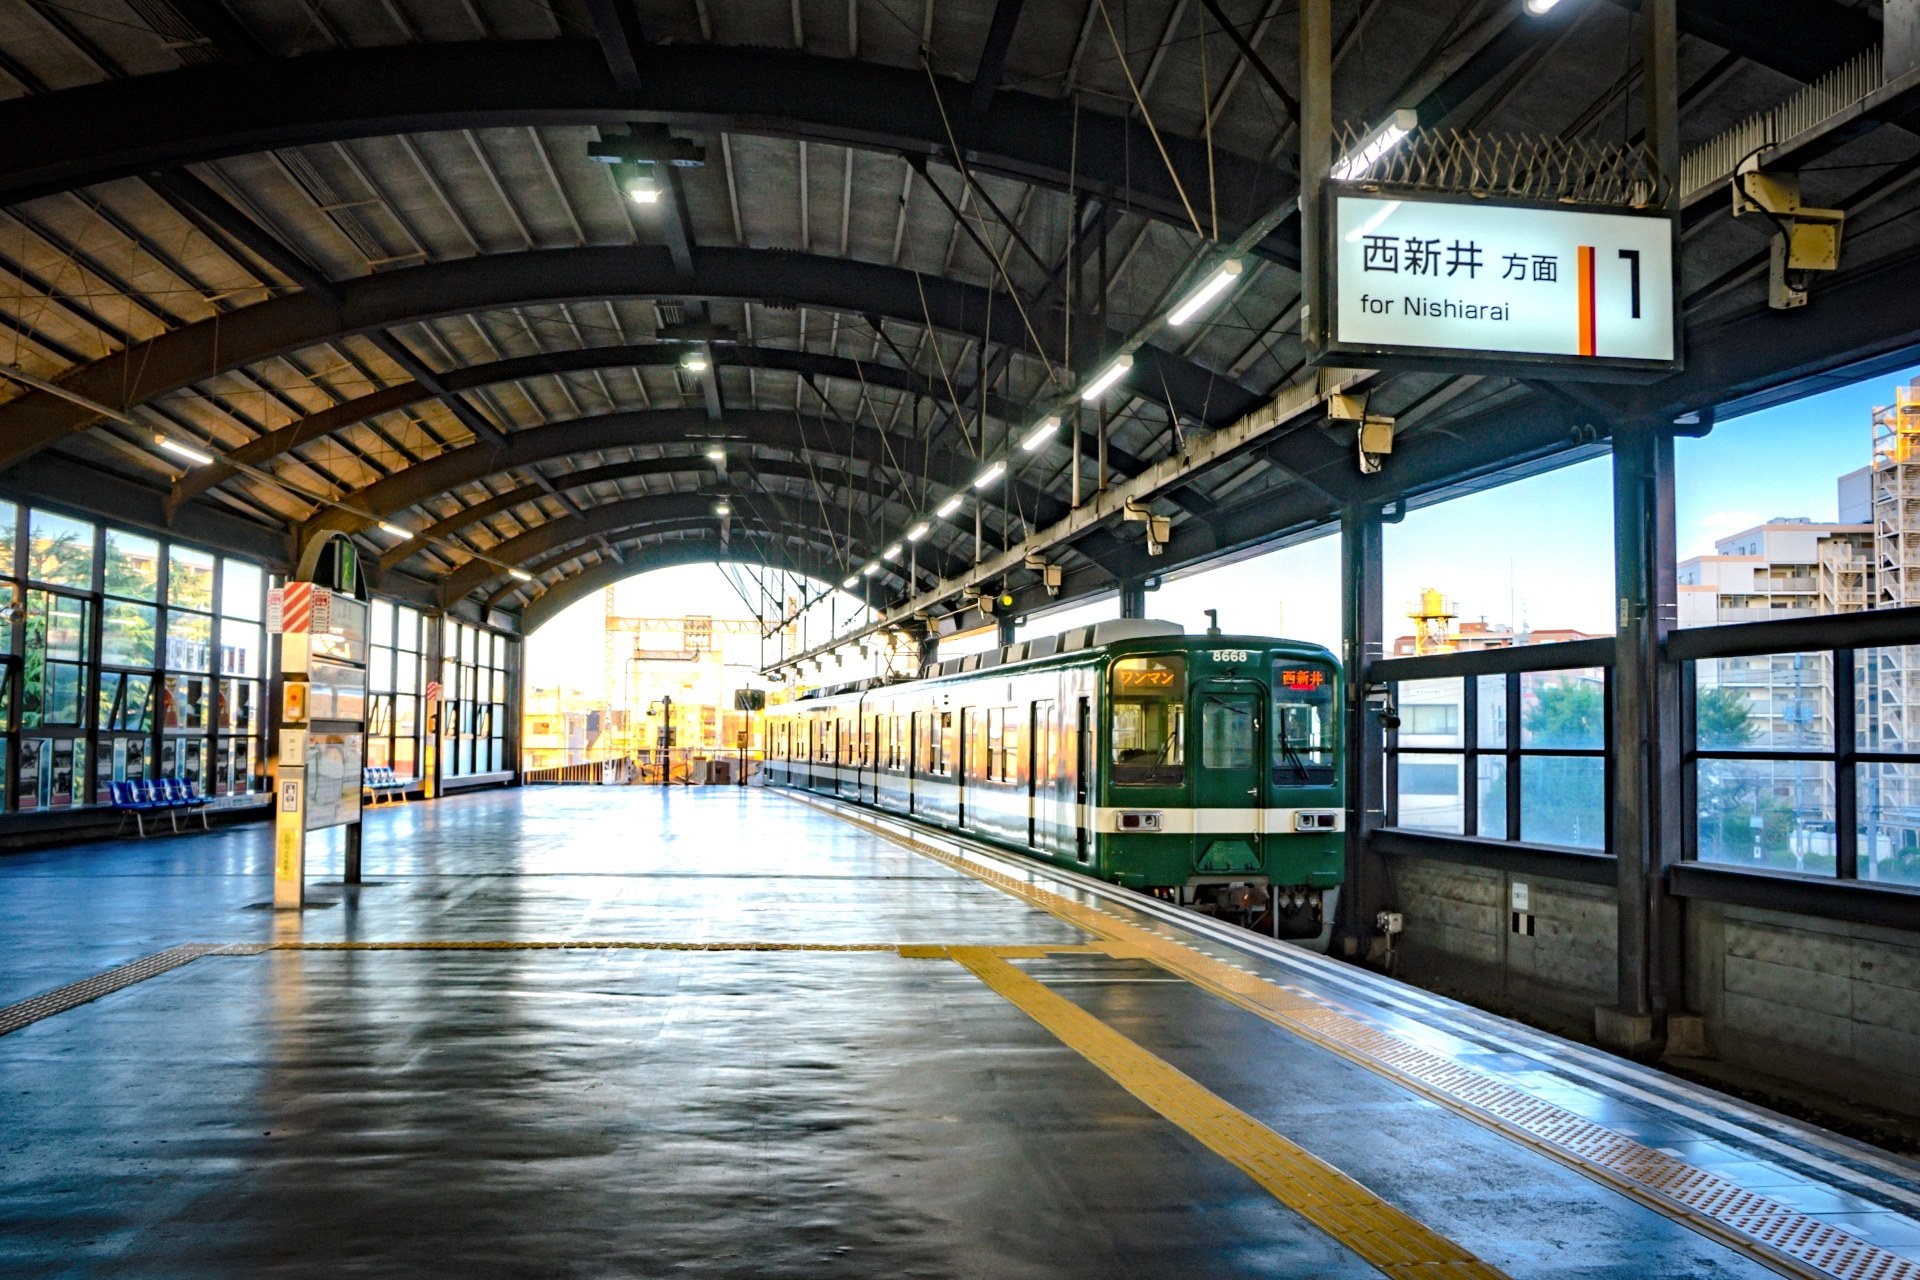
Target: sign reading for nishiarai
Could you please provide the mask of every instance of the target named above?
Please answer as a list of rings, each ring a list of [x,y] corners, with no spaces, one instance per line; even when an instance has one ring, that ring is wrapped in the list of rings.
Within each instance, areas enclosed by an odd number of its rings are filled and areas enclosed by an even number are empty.
[[[1498,205],[1479,201],[1408,200],[1340,194],[1334,198],[1331,350],[1436,357],[1522,355],[1569,366],[1658,368],[1676,359],[1670,221],[1660,216]]]

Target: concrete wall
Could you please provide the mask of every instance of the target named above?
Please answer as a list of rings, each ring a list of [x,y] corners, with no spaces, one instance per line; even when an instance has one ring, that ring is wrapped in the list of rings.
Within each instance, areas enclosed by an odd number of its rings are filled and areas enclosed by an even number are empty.
[[[1920,934],[1828,921],[1773,911],[1695,902],[1688,910],[1689,999],[1705,1017],[1708,1052],[1726,1063],[1794,1081],[1854,1103],[1920,1115]]]
[[[1920,934],[1698,901],[1687,904],[1688,987],[1691,1010],[1703,1015],[1709,1056],[1735,1068],[1792,1082],[1808,1092],[1920,1117]],[[1614,1003],[1616,915],[1610,888],[1417,858],[1394,858],[1396,903],[1405,920],[1396,973],[1408,981],[1591,1042],[1594,1007]],[[1533,938],[1511,932],[1511,889],[1515,879],[1527,883],[1536,926]]]
[[[1601,887],[1425,859],[1395,858],[1392,864],[1406,931],[1400,942],[1399,975],[1420,985],[1446,992],[1499,1012],[1509,1012],[1568,1033],[1591,1037],[1594,1006],[1612,1003],[1616,977],[1616,914],[1610,891]],[[1527,884],[1535,931],[1532,937],[1511,932],[1511,891],[1515,879]]]

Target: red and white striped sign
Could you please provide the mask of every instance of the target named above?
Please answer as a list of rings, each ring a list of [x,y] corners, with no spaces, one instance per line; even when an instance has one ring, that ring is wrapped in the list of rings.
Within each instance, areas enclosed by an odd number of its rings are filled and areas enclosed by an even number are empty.
[[[426,699],[430,702],[440,700],[442,695],[442,686],[440,682],[430,680],[426,686]]]
[[[270,633],[326,633],[331,627],[331,591],[306,582],[291,582],[281,588],[271,589],[268,594],[268,609],[267,626]]]

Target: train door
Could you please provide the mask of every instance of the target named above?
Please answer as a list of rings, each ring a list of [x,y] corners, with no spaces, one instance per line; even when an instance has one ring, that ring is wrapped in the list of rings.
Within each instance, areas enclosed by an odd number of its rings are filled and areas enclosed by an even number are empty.
[[[1078,862],[1086,863],[1091,860],[1091,817],[1090,806],[1093,778],[1092,762],[1093,738],[1090,700],[1084,696],[1077,699],[1073,736],[1073,814],[1075,850]]]
[[[1264,777],[1262,726],[1267,701],[1264,688],[1253,681],[1217,680],[1200,683],[1195,690],[1200,722],[1200,753],[1194,774],[1195,836],[1195,867],[1205,874],[1224,874],[1259,871],[1262,865],[1258,817]]]
[[[907,721],[908,733],[905,748],[906,752],[905,807],[908,814],[916,813],[916,784],[923,761],[920,746],[924,713],[916,712],[910,714]]]
[[[956,826],[965,827],[967,823],[967,809],[969,785],[972,772],[972,739],[976,731],[977,713],[973,707],[961,707],[959,717],[956,758],[952,763],[956,785]]]
[[[1031,703],[1029,734],[1028,787],[1028,843],[1030,847],[1053,847],[1056,803],[1055,782],[1059,770],[1053,700],[1042,700]]]

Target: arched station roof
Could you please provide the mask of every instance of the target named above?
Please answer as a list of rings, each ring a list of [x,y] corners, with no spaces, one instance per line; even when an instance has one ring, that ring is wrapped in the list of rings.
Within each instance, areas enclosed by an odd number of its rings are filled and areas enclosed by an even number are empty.
[[[1083,496],[1101,481],[1098,413],[1017,460],[1006,481],[973,491],[980,465],[1027,431],[1037,403],[1088,377],[1214,246],[1294,199],[1297,10],[1276,0],[803,0],[778,8],[715,0],[392,0],[360,7],[287,0],[106,0],[83,11],[20,0],[20,21],[0,27],[0,361],[67,394],[10,383],[0,408],[0,464],[22,486],[92,470],[148,493],[167,518],[304,539],[337,528],[359,540],[388,588],[422,601],[536,622],[602,579],[704,556],[840,579],[956,495],[975,497],[876,575],[870,589],[897,600],[1067,514],[1079,440]],[[1583,455],[1613,426],[1783,395],[1868,356],[1898,360],[1920,342],[1919,237],[1920,129],[1904,100],[1834,140],[1807,178],[1808,202],[1853,210],[1844,263],[1799,315],[1766,308],[1766,237],[1712,200],[1688,204],[1683,267],[1689,363],[1666,382],[1630,389],[1424,372],[1376,376],[1370,403],[1400,423],[1392,467],[1362,478],[1337,430],[1312,422],[1194,472],[1157,507],[1175,523],[1169,554],[1151,561],[1119,520],[1086,528],[1063,555],[1073,591],[1314,529],[1346,503],[1422,500]],[[1631,142],[1638,128],[1636,5],[1564,0],[1540,16],[1515,3],[1336,0],[1334,110],[1353,124],[1411,105],[1427,127]],[[1297,217],[1278,217],[1221,303],[1199,323],[1153,336],[1105,412],[1107,482],[1168,463],[1301,380]],[[1879,41],[1878,21],[1837,0],[1682,0],[1682,143],[1688,147],[1785,98]],[[589,151],[629,132],[705,162],[661,171],[662,199],[640,206]],[[187,466],[162,436],[216,458]]]

